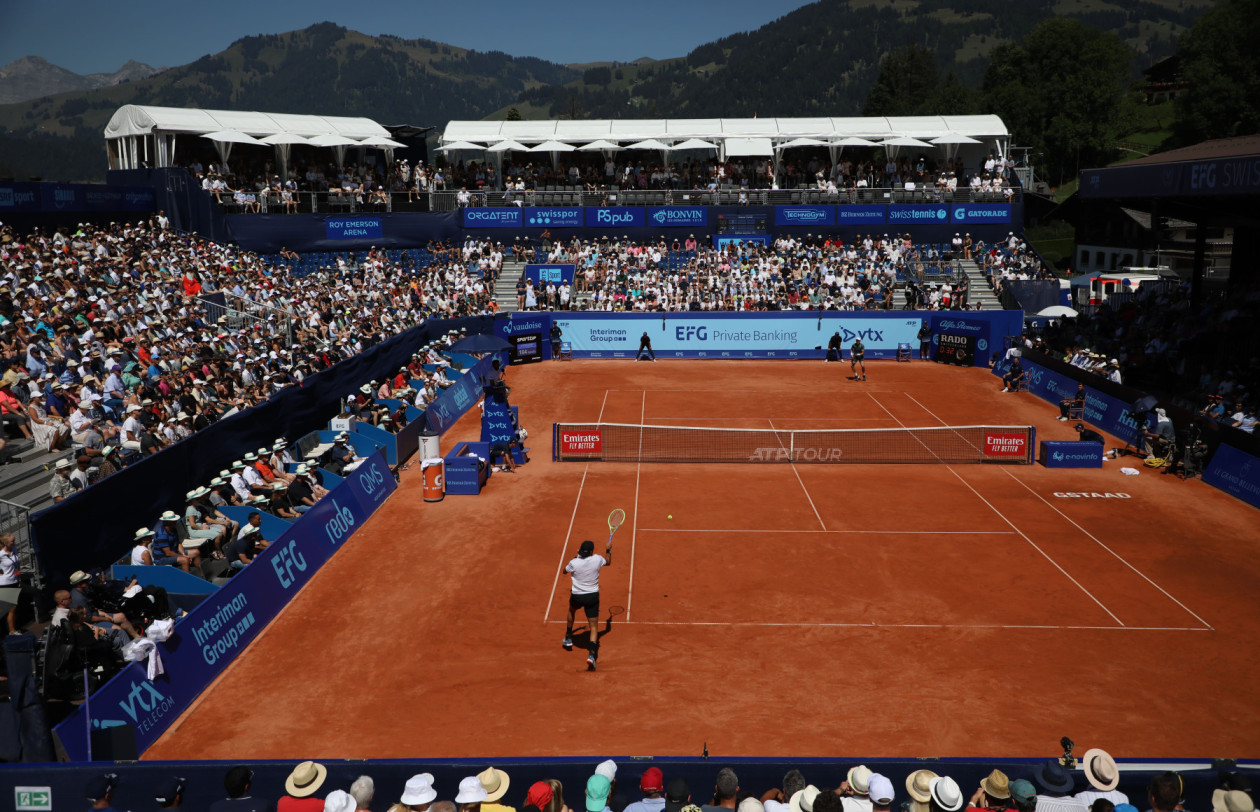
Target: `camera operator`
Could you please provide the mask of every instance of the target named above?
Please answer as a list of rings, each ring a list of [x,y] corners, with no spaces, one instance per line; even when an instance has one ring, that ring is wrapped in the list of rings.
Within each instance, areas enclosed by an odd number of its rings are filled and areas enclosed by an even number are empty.
[[[1153,457],[1160,458],[1166,458],[1170,454],[1175,443],[1175,432],[1172,422],[1167,416],[1163,407],[1155,410],[1157,422],[1154,432],[1144,427],[1142,432],[1143,444],[1148,459]]]

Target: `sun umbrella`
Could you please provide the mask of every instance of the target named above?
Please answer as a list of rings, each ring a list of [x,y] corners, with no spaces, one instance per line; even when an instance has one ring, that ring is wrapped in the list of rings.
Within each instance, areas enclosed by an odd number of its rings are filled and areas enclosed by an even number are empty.
[[[777,149],[813,146],[831,146],[832,144],[828,142],[813,138],[805,137],[800,137],[778,145]]]
[[[648,139],[627,145],[625,149],[653,150],[658,151],[667,151],[671,148],[667,144],[655,139]]]
[[[484,150],[485,146],[465,141],[454,141],[439,147],[437,151],[449,151],[472,150]]]
[[[218,143],[261,145],[263,142],[247,134],[237,131],[226,130],[204,134],[203,137]]]
[[[570,144],[551,140],[540,143],[533,147],[529,148],[528,152],[545,152],[554,153],[575,151],[577,149]]]
[[[385,148],[406,148],[405,144],[383,136],[374,136],[358,142],[361,146]]]
[[[343,136],[331,134],[324,134],[315,136],[309,139],[309,143],[314,146],[321,147],[332,147],[361,146],[360,142]]]
[[[529,151],[529,147],[514,140],[508,140],[499,142],[492,145],[487,148],[487,152],[525,151]]]
[[[864,138],[853,136],[837,139],[831,142],[831,146],[848,147],[873,147],[878,146],[878,143]]]
[[[1053,305],[1039,311],[1037,315],[1042,317],[1059,318],[1077,318],[1078,312],[1073,308],[1061,305]]]
[[[712,150],[717,150],[717,145],[701,139],[693,138],[674,145],[669,148],[673,151],[677,151],[697,149]]]
[[[600,139],[578,147],[578,151],[618,151],[622,149],[620,145],[606,140]]]

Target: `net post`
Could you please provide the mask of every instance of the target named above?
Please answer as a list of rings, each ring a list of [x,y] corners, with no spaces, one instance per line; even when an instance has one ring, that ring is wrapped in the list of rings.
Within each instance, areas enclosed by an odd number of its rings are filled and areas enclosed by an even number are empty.
[[[559,423],[553,423],[553,438],[552,445],[553,451],[552,458],[553,462],[559,461],[559,438],[560,432]]]
[[[1028,426],[1029,438],[1027,445],[1025,464],[1032,465],[1035,459],[1035,450],[1036,428],[1035,426]]]
[[[789,434],[789,443],[790,447],[789,452],[789,462],[795,462],[794,444],[796,431],[792,430]]]

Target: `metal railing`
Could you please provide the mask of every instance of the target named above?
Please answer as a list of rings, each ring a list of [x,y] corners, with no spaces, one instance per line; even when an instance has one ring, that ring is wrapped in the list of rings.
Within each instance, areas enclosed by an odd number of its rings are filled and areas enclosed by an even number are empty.
[[[955,190],[887,188],[845,189],[832,193],[815,189],[749,189],[729,188],[690,190],[618,190],[587,191],[561,186],[545,186],[531,191],[436,191],[428,193],[430,211],[449,211],[464,207],[549,206],[624,206],[677,205],[682,206],[887,204],[992,203],[1020,202],[1023,190],[1017,186],[998,192],[974,192],[968,188]]]
[[[288,311],[227,292],[220,291],[198,297],[205,308],[208,322],[217,323],[220,318],[226,317],[227,329],[234,331],[241,330],[252,324],[273,322],[273,330],[284,335],[287,343],[292,344],[296,342],[292,322],[292,316]]]
[[[15,538],[15,550],[17,554],[20,572],[28,575],[33,586],[41,590],[44,584],[38,560],[31,537],[29,519],[30,509],[22,505],[0,498],[0,533],[12,533]]]

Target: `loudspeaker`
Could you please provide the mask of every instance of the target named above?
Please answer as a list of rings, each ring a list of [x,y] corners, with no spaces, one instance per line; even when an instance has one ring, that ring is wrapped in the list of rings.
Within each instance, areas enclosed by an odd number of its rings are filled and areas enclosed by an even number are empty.
[[[139,759],[134,726],[128,722],[123,724],[91,730],[91,749],[93,761],[133,761]]]

